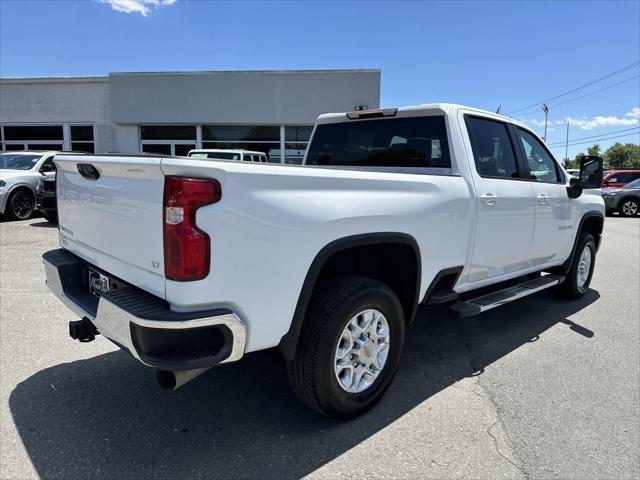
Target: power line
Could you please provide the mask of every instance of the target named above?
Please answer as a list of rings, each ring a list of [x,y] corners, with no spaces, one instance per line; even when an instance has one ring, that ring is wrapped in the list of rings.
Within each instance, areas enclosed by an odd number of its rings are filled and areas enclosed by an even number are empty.
[[[543,103],[549,102],[556,99],[564,96],[592,85],[617,74],[632,68],[640,64],[640,60],[633,63],[622,68],[597,79],[587,83],[579,86],[556,96],[548,98],[524,107],[508,112],[508,114],[516,113],[521,111],[530,109],[535,106],[538,106]]]
[[[602,116],[607,115],[621,111],[639,107],[639,102],[638,102],[633,103],[633,104],[611,110],[601,114]]]
[[[560,105],[562,105],[584,98],[600,92],[617,86],[635,79],[640,77],[640,74],[634,76],[618,82],[588,93],[565,101],[549,105],[549,108],[554,108]],[[527,114],[536,112],[540,109],[538,108],[526,111],[520,114],[520,116],[527,115]]]
[[[585,140],[603,136],[613,135],[614,134],[637,129],[640,128],[639,126],[634,126],[636,127],[632,127],[618,130],[591,136],[575,138],[571,140],[571,142],[581,140]],[[565,143],[567,142],[555,142],[553,143],[547,145],[549,146],[565,145]]]
[[[577,145],[602,141],[631,136],[640,134],[640,132],[632,132],[634,133],[630,133],[611,137],[603,138],[599,138],[591,140],[581,142],[569,143],[568,146],[572,146]],[[552,149],[562,148],[566,145],[558,145],[554,147],[549,147]]]

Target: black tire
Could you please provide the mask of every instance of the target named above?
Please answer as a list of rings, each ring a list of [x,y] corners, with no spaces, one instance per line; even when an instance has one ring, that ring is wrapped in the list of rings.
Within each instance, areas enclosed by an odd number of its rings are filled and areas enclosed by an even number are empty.
[[[346,276],[335,279],[313,297],[300,336],[294,359],[287,364],[288,375],[294,392],[302,402],[324,415],[340,420],[346,420],[362,414],[374,406],[381,398],[390,384],[396,373],[404,343],[405,321],[401,304],[393,291],[380,281],[354,276]],[[375,309],[382,313],[387,321],[389,329],[389,348],[386,360],[378,375],[368,388],[358,393],[347,392],[339,383],[334,369],[335,355],[343,332],[352,318],[367,309]]]
[[[32,192],[26,188],[19,188],[12,193],[8,200],[6,211],[8,217],[14,220],[27,220],[32,217],[35,209],[35,198]]]
[[[620,215],[627,217],[633,217],[637,215],[640,210],[640,203],[637,199],[629,197],[630,198],[624,198],[619,201],[618,208]]]
[[[575,299],[582,297],[588,290],[594,271],[596,256],[596,247],[594,238],[590,233],[582,232],[573,257],[571,267],[565,278],[564,282],[558,286],[559,293],[566,298]],[[578,280],[578,273],[581,268],[581,258],[583,251],[587,248],[590,250],[591,258],[588,274],[585,282],[583,283]]]

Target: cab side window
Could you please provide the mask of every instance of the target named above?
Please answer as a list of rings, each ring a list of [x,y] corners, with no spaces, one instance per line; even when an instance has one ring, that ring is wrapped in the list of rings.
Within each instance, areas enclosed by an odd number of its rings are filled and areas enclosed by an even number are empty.
[[[477,172],[481,177],[504,178],[517,178],[519,175],[514,151],[506,124],[488,119],[468,116],[466,122],[472,146]]]
[[[558,183],[560,180],[557,166],[555,162],[544,147],[535,137],[525,130],[518,128],[517,135],[524,152],[526,161],[530,171],[531,178],[537,181],[551,183]]]

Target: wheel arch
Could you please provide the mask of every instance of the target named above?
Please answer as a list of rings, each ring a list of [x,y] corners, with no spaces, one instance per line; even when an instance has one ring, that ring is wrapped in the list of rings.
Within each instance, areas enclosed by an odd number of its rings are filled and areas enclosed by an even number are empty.
[[[565,275],[570,271],[580,237],[583,232],[587,232],[593,235],[596,245],[596,250],[599,248],[604,225],[604,215],[599,212],[592,211],[584,214],[580,221],[570,254],[566,261],[558,268],[560,272]]]
[[[280,340],[279,349],[287,360],[291,360],[295,353],[309,303],[316,288],[321,285],[324,279],[323,275],[329,275],[332,264],[338,262],[341,255],[348,255],[357,250],[361,251],[379,248],[399,246],[406,252],[411,251],[415,270],[414,282],[411,293],[400,294],[393,285],[389,285],[398,295],[405,310],[405,318],[407,322],[411,321],[415,315],[418,304],[421,284],[421,259],[419,247],[414,237],[408,234],[392,232],[381,232],[356,235],[340,238],[326,245],[317,253],[308,270],[300,292],[290,327],[287,333]],[[362,273],[357,270],[349,273]]]

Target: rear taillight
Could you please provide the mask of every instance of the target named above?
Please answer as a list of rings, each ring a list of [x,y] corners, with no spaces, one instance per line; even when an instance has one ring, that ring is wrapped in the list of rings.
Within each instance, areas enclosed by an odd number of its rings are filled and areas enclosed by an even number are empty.
[[[172,177],[165,177],[164,189],[163,214],[165,276],[169,279],[179,281],[193,281],[205,278],[209,274],[210,252],[210,240],[208,235],[196,226],[196,212],[199,207],[218,202],[221,197],[221,188],[218,181],[211,179],[203,179]]]

